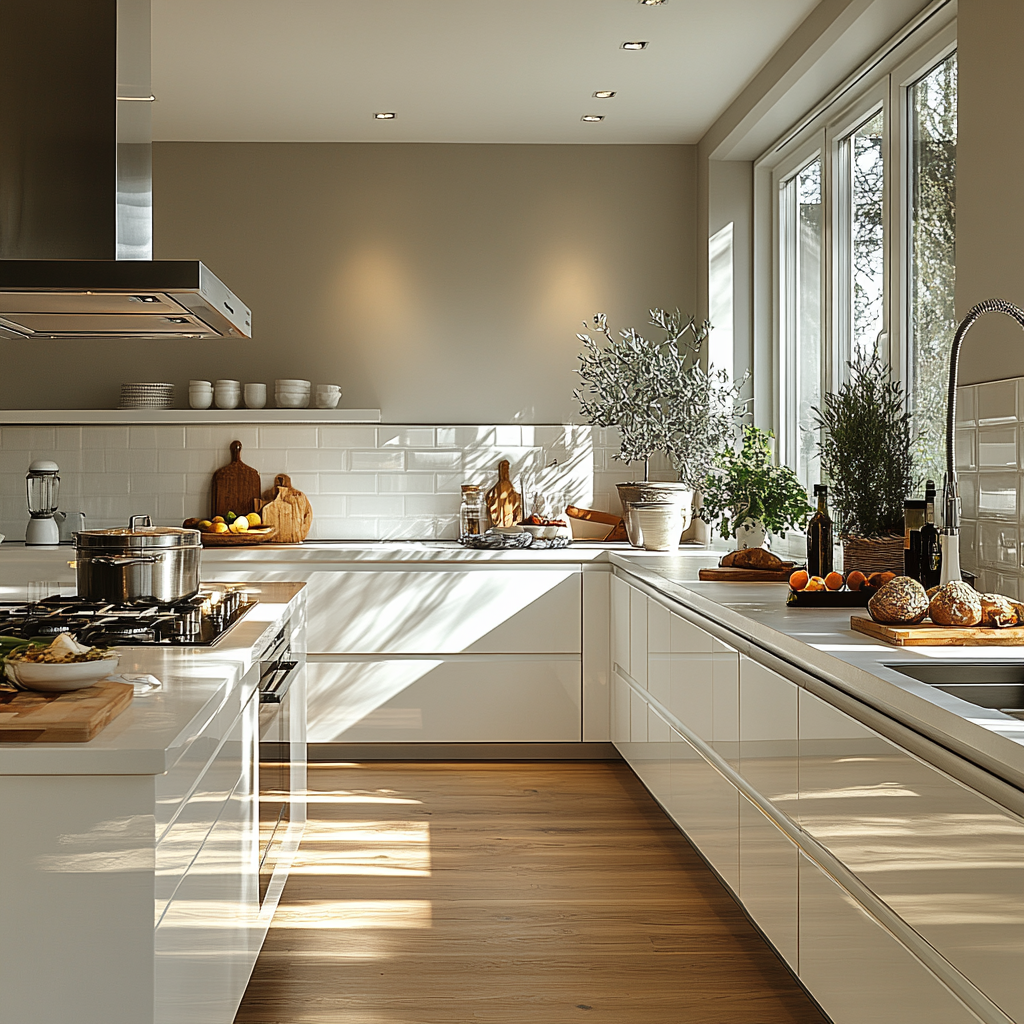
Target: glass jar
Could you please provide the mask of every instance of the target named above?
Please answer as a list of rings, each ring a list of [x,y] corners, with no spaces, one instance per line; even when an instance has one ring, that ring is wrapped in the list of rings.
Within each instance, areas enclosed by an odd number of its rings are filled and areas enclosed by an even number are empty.
[[[484,513],[482,502],[481,487],[477,485],[462,485],[462,499],[459,516],[459,536],[460,540],[470,536],[478,536],[485,531]]]

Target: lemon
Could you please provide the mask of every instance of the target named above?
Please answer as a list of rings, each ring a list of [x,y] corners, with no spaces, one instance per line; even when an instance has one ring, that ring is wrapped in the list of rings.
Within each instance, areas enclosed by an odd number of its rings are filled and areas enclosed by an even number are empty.
[[[252,512],[247,515],[246,519],[250,527],[259,527],[262,523],[260,515],[256,512]]]
[[[202,530],[208,530],[212,525],[212,521],[208,520],[201,520],[198,524],[198,528]]]
[[[212,531],[210,532],[221,534],[229,532],[229,527],[222,521],[218,522],[214,521],[212,524]]]
[[[212,523],[217,524],[221,524],[225,523],[224,517],[220,516],[216,516],[212,519]],[[225,532],[223,531],[216,531],[219,532]]]

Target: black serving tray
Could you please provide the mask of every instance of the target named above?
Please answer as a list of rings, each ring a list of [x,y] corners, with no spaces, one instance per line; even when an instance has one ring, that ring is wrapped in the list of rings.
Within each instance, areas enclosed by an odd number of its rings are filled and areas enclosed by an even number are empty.
[[[871,596],[876,592],[875,588],[865,587],[857,591],[842,590],[838,591],[790,591],[786,602],[788,607],[805,608],[821,608],[834,607],[838,608],[853,607],[866,607]]]

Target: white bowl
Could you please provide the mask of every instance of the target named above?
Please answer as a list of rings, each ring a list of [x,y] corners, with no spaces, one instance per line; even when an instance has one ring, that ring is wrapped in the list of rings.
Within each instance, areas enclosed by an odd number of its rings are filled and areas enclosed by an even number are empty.
[[[279,379],[275,381],[275,387],[288,387],[303,388],[307,390],[311,388],[311,382],[307,380],[293,379]]]
[[[226,379],[214,381],[214,388],[223,387],[235,389],[241,389],[241,382],[236,380]]]
[[[10,681],[26,689],[42,692],[66,692],[81,689],[93,684],[115,672],[121,654],[114,652],[101,659],[93,661],[53,664],[11,661],[4,661],[4,673]]]
[[[214,384],[210,381],[198,380],[190,380],[189,383],[190,388],[212,388]]]
[[[276,406],[284,408],[303,408],[308,407],[310,397],[308,393],[282,393],[279,392],[275,394]]]
[[[189,397],[189,403],[191,408],[196,409],[208,409],[212,405],[214,394],[212,390],[190,390]]]
[[[320,409],[336,409],[340,401],[341,396],[340,392],[330,393],[318,392],[315,399],[316,407]]]

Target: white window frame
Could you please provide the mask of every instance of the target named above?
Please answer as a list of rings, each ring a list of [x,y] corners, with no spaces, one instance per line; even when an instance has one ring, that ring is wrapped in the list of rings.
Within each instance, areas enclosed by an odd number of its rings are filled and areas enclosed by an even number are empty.
[[[908,397],[912,392],[909,361],[910,327],[910,222],[909,167],[910,87],[956,49],[955,9],[930,21],[893,48],[878,55],[875,65],[844,93],[754,163],[754,424],[776,432],[779,460],[795,466],[797,425],[790,422],[795,382],[785,320],[788,311],[781,292],[781,225],[779,214],[780,184],[808,162],[817,147],[823,152],[823,197],[822,394],[836,389],[845,378],[850,349],[849,324],[843,321],[850,306],[843,292],[849,279],[848,246],[843,246],[842,202],[850,184],[841,180],[839,154],[842,140],[876,110],[885,112],[883,209],[885,266],[882,355],[887,355],[894,375],[902,381]]]

